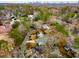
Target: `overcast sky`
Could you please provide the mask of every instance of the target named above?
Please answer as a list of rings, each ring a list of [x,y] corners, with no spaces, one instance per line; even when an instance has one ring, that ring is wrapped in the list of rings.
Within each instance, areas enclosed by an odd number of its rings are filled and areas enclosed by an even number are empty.
[[[37,2],[35,1],[42,2],[52,2],[50,1],[55,2],[78,2],[79,0],[0,0],[0,3],[22,3],[33,2]]]

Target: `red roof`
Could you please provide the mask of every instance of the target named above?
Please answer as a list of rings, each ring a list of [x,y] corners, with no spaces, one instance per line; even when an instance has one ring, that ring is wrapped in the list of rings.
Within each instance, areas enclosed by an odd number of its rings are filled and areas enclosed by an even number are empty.
[[[11,25],[7,24],[4,26],[0,26],[0,35],[2,33],[6,33],[11,31],[12,27]]]

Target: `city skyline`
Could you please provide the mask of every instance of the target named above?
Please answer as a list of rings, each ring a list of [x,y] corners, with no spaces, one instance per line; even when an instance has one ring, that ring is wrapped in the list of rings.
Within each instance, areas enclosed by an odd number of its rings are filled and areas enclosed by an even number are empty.
[[[46,2],[55,3],[62,3],[60,2],[67,3],[75,3],[79,1],[79,0],[0,0],[0,3],[25,3],[34,2],[38,2],[45,3],[43,2],[48,3]]]

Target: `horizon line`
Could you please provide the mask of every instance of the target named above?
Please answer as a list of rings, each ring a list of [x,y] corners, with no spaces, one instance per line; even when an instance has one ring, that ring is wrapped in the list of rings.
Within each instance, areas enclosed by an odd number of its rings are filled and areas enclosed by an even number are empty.
[[[78,3],[79,1],[0,1],[0,3],[38,3],[36,2],[43,3]]]

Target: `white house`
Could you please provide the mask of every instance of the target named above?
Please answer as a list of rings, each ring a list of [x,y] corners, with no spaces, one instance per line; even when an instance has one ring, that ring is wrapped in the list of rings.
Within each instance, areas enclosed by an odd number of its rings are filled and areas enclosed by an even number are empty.
[[[48,25],[47,24],[43,24],[42,26],[44,29],[48,29],[49,30],[50,29]]]
[[[32,21],[31,22],[32,24],[34,17],[34,15],[28,15],[28,20]]]
[[[31,22],[32,23],[34,18],[40,13],[36,12],[32,13],[34,14],[30,14],[29,13],[28,18]]]
[[[40,38],[44,37],[44,36],[43,32],[40,32],[36,35]]]

